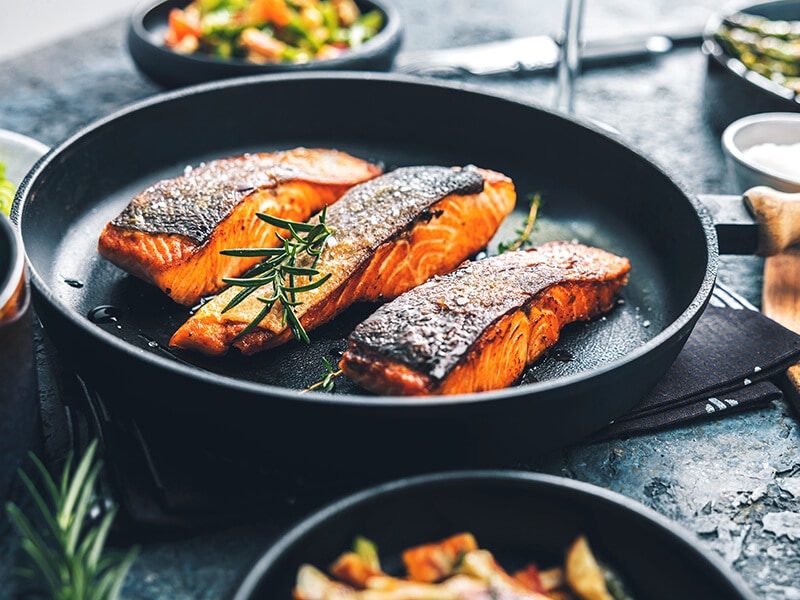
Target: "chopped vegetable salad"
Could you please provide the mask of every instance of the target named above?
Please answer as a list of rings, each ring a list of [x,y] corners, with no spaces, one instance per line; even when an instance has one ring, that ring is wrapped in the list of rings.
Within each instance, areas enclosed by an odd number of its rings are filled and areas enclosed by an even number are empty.
[[[184,54],[200,53],[223,59],[239,59],[258,64],[275,63],[298,63],[335,58],[348,50],[359,46],[377,34],[384,25],[384,14],[377,9],[363,14],[353,0],[193,0],[186,8],[171,10],[165,45],[175,51]]]

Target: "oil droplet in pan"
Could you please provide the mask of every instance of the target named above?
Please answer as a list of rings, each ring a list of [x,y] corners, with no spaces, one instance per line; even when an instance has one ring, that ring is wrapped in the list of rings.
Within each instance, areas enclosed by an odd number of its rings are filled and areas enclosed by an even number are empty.
[[[83,288],[85,284],[81,281],[76,279],[68,278],[64,278],[64,282],[71,287],[78,289]]]
[[[574,355],[570,351],[566,350],[558,350],[552,353],[552,358],[557,361],[564,362],[569,362],[574,360]]]
[[[100,305],[90,310],[87,314],[87,318],[92,322],[98,324],[117,323],[122,312],[116,307],[111,305]]]

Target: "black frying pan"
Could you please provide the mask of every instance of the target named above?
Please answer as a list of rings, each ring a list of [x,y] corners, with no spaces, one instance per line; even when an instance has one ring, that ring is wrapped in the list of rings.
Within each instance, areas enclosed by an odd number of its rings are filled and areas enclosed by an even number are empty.
[[[14,211],[28,252],[37,310],[48,333],[67,360],[107,396],[142,410],[201,417],[235,430],[281,461],[326,466],[424,468],[506,462],[583,437],[632,407],[660,379],[678,353],[710,296],[717,268],[717,238],[707,211],[668,175],[620,141],[590,126],[532,106],[460,86],[386,75],[316,74],[300,76],[272,76],[207,85],[149,99],[92,125],[58,146],[35,167],[20,189]],[[333,147],[392,166],[416,164],[477,165],[502,171],[515,179],[521,202],[494,242],[511,237],[527,211],[526,195],[540,191],[544,200],[536,242],[572,238],[631,258],[632,274],[621,304],[602,320],[569,326],[552,352],[526,374],[523,384],[495,392],[447,397],[403,398],[373,396],[341,380],[334,394],[299,392],[323,376],[322,356],[335,362],[350,330],[375,307],[360,306],[313,333],[311,346],[295,343],[252,357],[233,355],[215,360],[167,350],[167,339],[189,314],[152,287],[127,275],[97,255],[96,242],[103,225],[120,211],[134,194],[158,179],[179,174],[186,165],[245,151],[287,148],[299,145]]]

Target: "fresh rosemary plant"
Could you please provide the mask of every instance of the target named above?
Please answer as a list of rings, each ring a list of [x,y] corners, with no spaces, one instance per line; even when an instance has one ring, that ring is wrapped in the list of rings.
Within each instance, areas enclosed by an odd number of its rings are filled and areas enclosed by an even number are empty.
[[[40,583],[47,588],[53,600],[112,600],[117,598],[127,573],[138,552],[135,547],[126,553],[103,554],[105,543],[117,509],[112,506],[97,526],[91,526],[86,520],[96,503],[95,486],[103,462],[94,460],[97,444],[96,439],[88,447],[85,454],[76,468],[72,470],[73,454],[68,455],[60,481],[56,482],[36,455],[30,454],[44,487],[44,496],[32,481],[21,469],[19,474],[40,513],[41,519],[29,519],[14,503],[8,503],[6,507],[9,518],[22,539],[21,546],[33,562],[33,568],[20,570],[20,575]],[[37,529],[40,520],[43,526]]]
[[[322,362],[327,372],[321,380],[303,390],[303,392],[311,391],[317,389],[327,392],[332,392],[335,386],[335,379],[344,373],[341,369],[336,370],[326,358],[322,356]]]
[[[498,246],[498,254],[521,249],[532,245],[531,235],[532,235],[539,207],[541,203],[540,193],[529,195],[530,206],[529,213],[524,223],[523,228],[516,230],[517,236],[515,239],[509,242],[501,242]]]
[[[264,305],[259,313],[236,337],[241,337],[257,326],[267,315],[275,303],[279,302],[283,309],[283,326],[287,325],[296,339],[309,343],[309,338],[293,308],[301,303],[297,298],[298,294],[317,288],[330,277],[330,273],[320,274],[316,266],[325,244],[332,232],[325,223],[326,208],[322,209],[317,224],[296,222],[261,213],[257,214],[258,218],[278,228],[289,231],[288,238],[276,233],[282,244],[274,248],[247,248],[223,250],[221,254],[240,257],[260,257],[265,258],[240,278],[224,278],[225,283],[242,288],[231,300],[222,312],[230,310],[263,286],[270,285],[273,293],[268,297],[257,297]],[[304,255],[312,258],[310,266],[299,266],[298,259]],[[306,283],[299,284],[295,281],[300,277],[308,278]]]

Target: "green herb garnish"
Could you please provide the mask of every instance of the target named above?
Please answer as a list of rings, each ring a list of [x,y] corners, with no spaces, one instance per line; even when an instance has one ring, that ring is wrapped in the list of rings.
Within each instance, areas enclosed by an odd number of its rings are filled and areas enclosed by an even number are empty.
[[[517,238],[509,242],[501,242],[498,246],[498,254],[502,254],[508,251],[518,250],[522,248],[532,246],[533,242],[530,238],[533,232],[538,210],[541,203],[540,193],[536,193],[528,197],[530,204],[529,213],[524,223],[523,228],[516,230]]]
[[[336,370],[326,358],[322,356],[322,362],[327,372],[323,378],[319,381],[302,391],[304,392],[311,391],[315,389],[321,389],[326,392],[332,392],[335,385],[335,379],[344,373],[341,369]]]
[[[40,512],[41,519],[31,520],[13,502],[6,505],[9,518],[22,538],[22,548],[33,561],[34,569],[20,570],[20,575],[40,583],[47,587],[53,600],[111,600],[117,597],[127,573],[138,552],[136,546],[124,554],[103,554],[104,546],[117,509],[114,505],[108,510],[98,526],[87,524],[87,517],[101,503],[95,492],[95,485],[103,463],[94,460],[97,444],[96,439],[88,447],[76,469],[72,470],[73,454],[68,455],[59,484],[57,484],[41,461],[34,454],[30,455],[37,469],[46,493],[41,494],[31,479],[21,469],[18,473]],[[43,520],[42,532],[35,526]]]
[[[278,228],[288,230],[288,238],[276,233],[282,244],[275,248],[251,248],[223,250],[221,254],[240,257],[261,257],[266,258],[239,278],[224,278],[223,282],[242,288],[221,312],[225,313],[264,286],[271,286],[272,295],[268,297],[257,297],[265,305],[259,313],[236,337],[241,337],[257,326],[266,316],[277,301],[283,307],[283,326],[288,326],[296,339],[309,343],[309,338],[293,308],[302,303],[297,299],[298,294],[318,288],[330,277],[330,273],[320,274],[316,266],[326,242],[332,233],[325,223],[326,208],[322,209],[317,224],[295,222],[261,213],[257,214],[258,218]],[[304,256],[312,258],[309,266],[301,266],[297,261]],[[298,284],[297,278],[306,278],[306,282]]]

